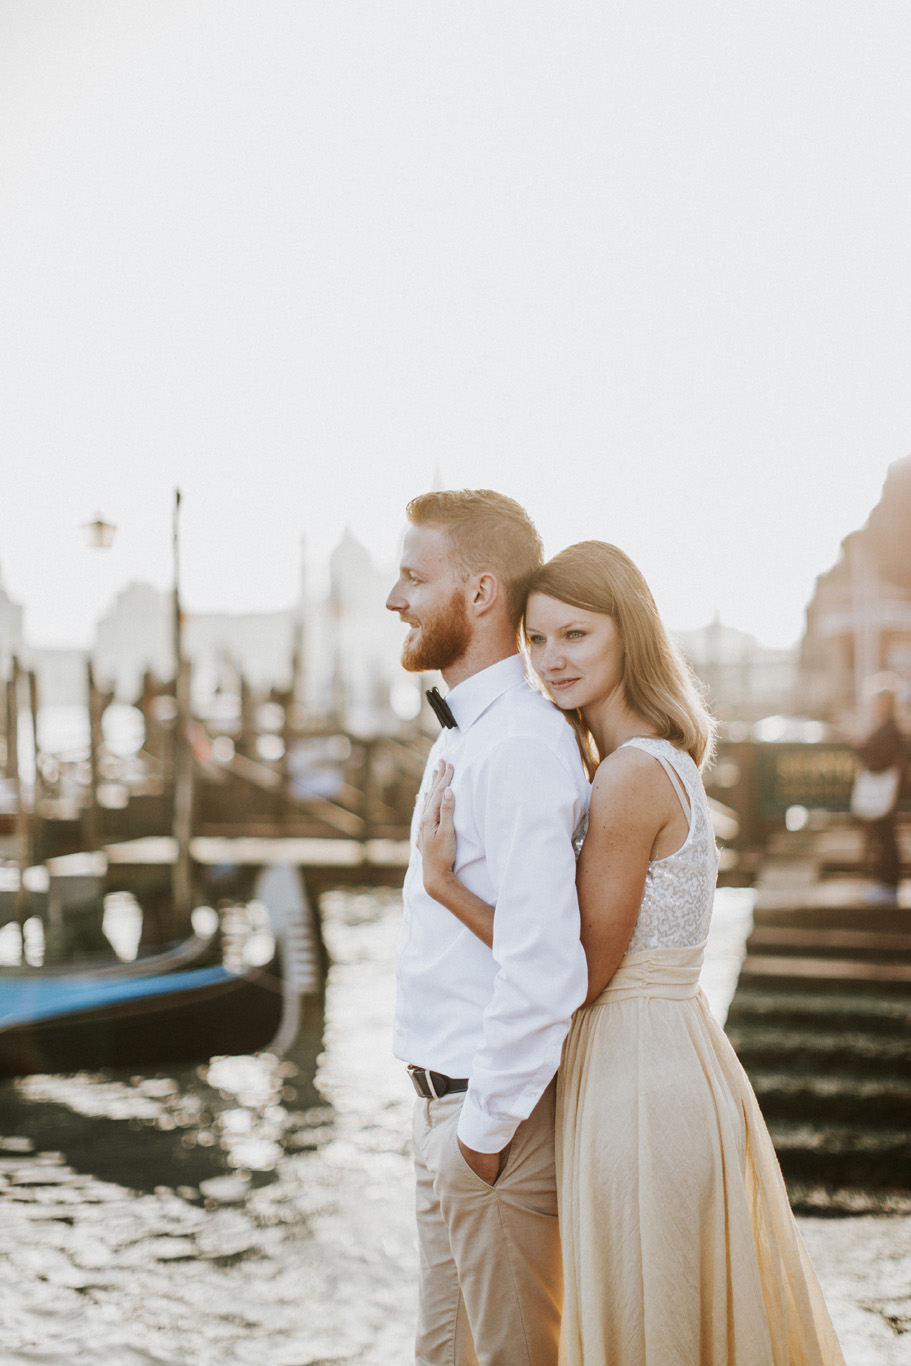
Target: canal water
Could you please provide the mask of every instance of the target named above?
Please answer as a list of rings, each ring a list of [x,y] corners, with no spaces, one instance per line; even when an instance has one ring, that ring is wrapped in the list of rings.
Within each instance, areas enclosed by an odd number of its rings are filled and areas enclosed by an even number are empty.
[[[207,1067],[176,1075],[35,1076],[0,1087],[0,1360],[1,1366],[160,1363],[211,1366],[404,1366],[412,1357],[416,1270],[408,1134],[413,1094],[400,1064],[391,1057],[392,965],[400,913],[397,894],[373,891],[325,896],[322,909],[332,963],[323,1038],[306,1041],[297,1064],[265,1055],[213,1060]],[[714,1010],[722,1019],[735,985],[751,915],[752,893],[727,889],[720,891],[704,981]],[[911,1359],[890,1353],[901,1341],[879,1319],[886,1354],[850,1356],[850,1366]],[[831,1268],[832,1284],[852,1281],[851,1256]],[[862,1342],[867,1324],[854,1296],[850,1307]],[[832,1221],[805,1221],[807,1232],[833,1226]]]

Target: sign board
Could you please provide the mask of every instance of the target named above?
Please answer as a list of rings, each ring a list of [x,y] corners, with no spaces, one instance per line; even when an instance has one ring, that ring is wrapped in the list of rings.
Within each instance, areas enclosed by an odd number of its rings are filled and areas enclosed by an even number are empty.
[[[753,790],[759,816],[768,820],[782,819],[789,806],[797,806],[843,813],[849,811],[851,793],[858,762],[855,751],[848,744],[828,743],[775,743],[757,745],[754,756]],[[906,797],[900,803],[900,809],[909,810],[909,803]]]

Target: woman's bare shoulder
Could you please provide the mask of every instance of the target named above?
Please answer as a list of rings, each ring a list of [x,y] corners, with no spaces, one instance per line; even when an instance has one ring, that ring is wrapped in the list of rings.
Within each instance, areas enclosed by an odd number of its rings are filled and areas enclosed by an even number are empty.
[[[645,781],[651,776],[660,778],[662,770],[661,765],[652,754],[636,746],[630,745],[622,745],[602,759],[596,771],[593,781],[593,786]]]
[[[630,745],[620,747],[604,758],[598,766],[592,784],[592,805],[596,808],[614,805],[618,802],[649,806],[656,802],[663,804],[667,786],[661,764],[650,754],[639,748]]]

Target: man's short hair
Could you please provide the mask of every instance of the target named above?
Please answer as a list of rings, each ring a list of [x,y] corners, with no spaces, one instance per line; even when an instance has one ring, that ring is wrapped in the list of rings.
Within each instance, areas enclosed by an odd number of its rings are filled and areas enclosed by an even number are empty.
[[[447,533],[466,574],[491,571],[504,587],[507,609],[511,619],[517,627],[523,613],[529,582],[543,562],[543,543],[527,512],[514,500],[490,489],[430,492],[414,498],[407,506],[407,515],[413,525],[443,527]]]

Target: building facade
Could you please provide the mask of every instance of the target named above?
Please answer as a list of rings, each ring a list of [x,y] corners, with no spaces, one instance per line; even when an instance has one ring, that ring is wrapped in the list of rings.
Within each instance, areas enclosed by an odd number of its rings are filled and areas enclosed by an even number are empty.
[[[675,640],[706,688],[708,701],[715,715],[723,722],[736,721],[750,724],[773,714],[791,715],[800,710],[797,697],[797,649],[776,649],[764,646],[752,635],[724,624],[717,617],[702,629],[673,633]]]
[[[837,563],[818,578],[806,614],[806,626],[800,653],[799,688],[807,712],[849,730],[866,725],[867,681],[884,671],[896,676],[906,693],[911,689],[911,574],[902,569],[898,531],[902,517],[897,500],[904,483],[894,476],[911,471],[910,461],[901,461],[890,470],[881,501],[864,527],[844,538]],[[904,551],[911,569],[911,517],[905,519]]]

